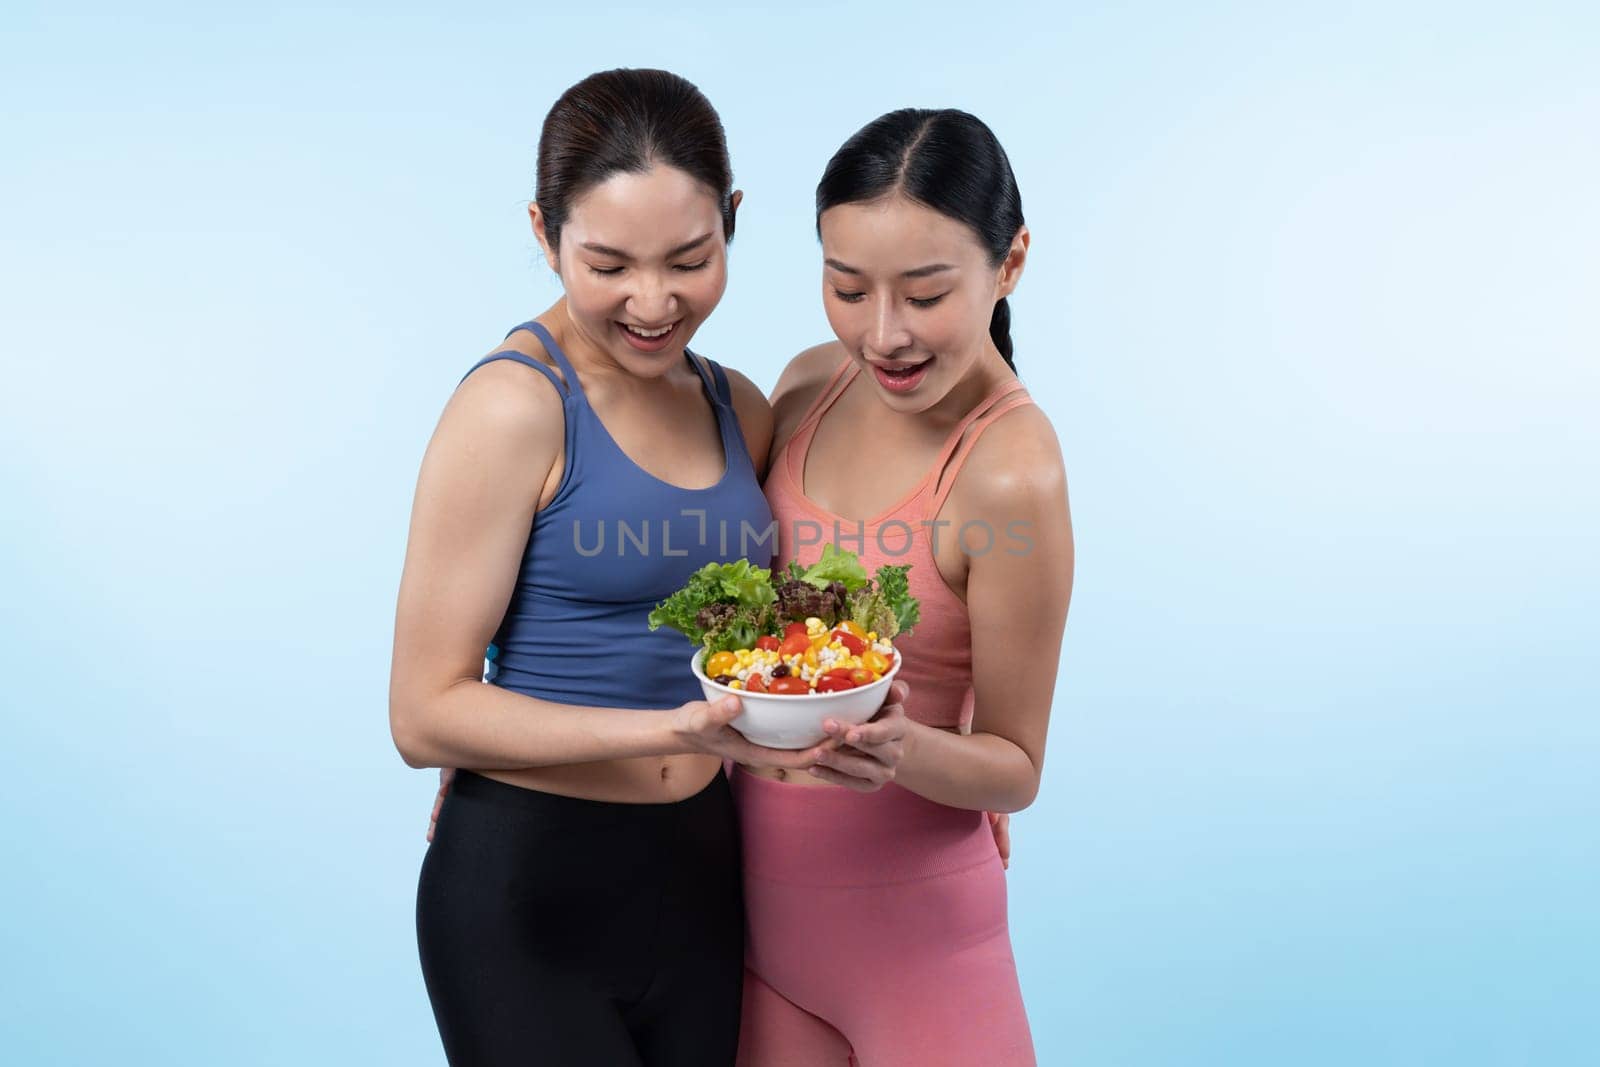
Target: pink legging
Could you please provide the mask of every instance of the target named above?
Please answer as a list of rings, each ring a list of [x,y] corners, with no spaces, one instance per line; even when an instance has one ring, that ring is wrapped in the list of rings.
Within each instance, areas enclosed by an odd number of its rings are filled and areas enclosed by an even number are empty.
[[[971,1067],[1019,1067],[1036,1063],[1008,934],[1004,874],[985,814],[941,806],[892,784],[875,793],[786,785],[737,771],[732,779],[742,832],[748,936],[739,1065],[743,1067]]]

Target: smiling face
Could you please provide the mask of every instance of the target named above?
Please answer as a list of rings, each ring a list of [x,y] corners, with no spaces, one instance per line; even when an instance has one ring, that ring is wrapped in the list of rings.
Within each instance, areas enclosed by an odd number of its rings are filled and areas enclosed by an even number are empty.
[[[819,225],[824,256],[824,301],[830,324],[850,355],[867,370],[884,404],[904,413],[922,412],[936,405],[984,359],[1002,360],[990,337],[989,327],[996,302],[1014,288],[1021,256],[993,267],[975,232],[967,225],[899,195],[878,201],[842,204],[822,212]]]
[[[727,245],[717,197],[702,184],[675,167],[658,164],[643,173],[618,172],[575,199],[559,235],[559,248],[551,249],[538,207],[530,208],[535,231],[550,264],[562,278],[569,318],[581,338],[628,373],[641,378],[661,377],[683,362],[683,349],[718,303],[726,287]]]

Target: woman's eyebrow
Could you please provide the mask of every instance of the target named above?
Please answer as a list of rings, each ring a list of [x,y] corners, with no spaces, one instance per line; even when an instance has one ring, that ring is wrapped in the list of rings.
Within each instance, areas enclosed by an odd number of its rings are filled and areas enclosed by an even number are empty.
[[[954,265],[942,263],[934,263],[902,272],[901,277],[906,278],[921,278],[945,271],[956,269]],[[834,259],[828,258],[824,261],[828,267],[841,273],[852,275],[859,275],[863,273],[860,269],[850,266]]]
[[[692,250],[710,240],[713,236],[711,232],[707,232],[699,237],[678,246],[668,252],[667,258],[672,258]]]
[[[623,260],[631,261],[633,257],[627,252],[601,244],[593,242],[584,242],[579,246],[590,252]],[[708,232],[699,237],[675,247],[667,252],[666,258],[671,258],[692,250],[711,239],[712,234]]]

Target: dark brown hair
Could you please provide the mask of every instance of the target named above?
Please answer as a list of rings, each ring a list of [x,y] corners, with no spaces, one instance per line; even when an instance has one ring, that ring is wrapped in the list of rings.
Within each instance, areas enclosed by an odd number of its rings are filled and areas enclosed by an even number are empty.
[[[993,266],[999,267],[1024,222],[1020,193],[1006,153],[988,126],[968,112],[952,109],[905,109],[883,115],[854,134],[830,160],[815,193],[819,236],[821,215],[826,209],[843,204],[869,202],[899,194],[969,226],[975,233]],[[1004,297],[995,304],[990,323],[990,336],[1008,365],[1014,369],[1009,303]]]
[[[546,234],[553,250],[559,247],[560,234],[576,198],[617,172],[644,173],[656,162],[678,168],[703,184],[717,198],[727,239],[733,236],[732,176],[724,129],[719,116],[701,91],[682,77],[662,70],[621,68],[592,74],[567,90],[552,107],[543,124],[538,150],[535,200],[544,217]]]

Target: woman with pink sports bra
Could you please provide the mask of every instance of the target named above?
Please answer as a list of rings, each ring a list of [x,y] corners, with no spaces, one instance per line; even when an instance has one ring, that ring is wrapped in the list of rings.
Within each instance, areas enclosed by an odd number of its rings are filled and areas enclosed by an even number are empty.
[[[1004,873],[986,812],[1019,811],[1036,797],[1073,571],[1073,549],[1063,464],[1052,426],[1023,388],[1013,368],[1007,299],[1021,276],[1029,240],[1010,163],[988,126],[962,111],[905,110],[882,116],[852,137],[831,160],[816,193],[824,265],[824,302],[838,340],[804,352],[787,366],[774,393],[774,455],[764,488],[779,529],[778,567],[814,561],[827,541],[858,553],[865,568],[905,563],[922,614],[912,633],[896,638],[911,695],[899,707],[863,726],[826,725],[840,746],[807,771],[740,767],[732,779],[741,828],[747,923],[747,958],[738,1062],[748,1067],[1030,1065],[1035,1059],[1009,938]]]

